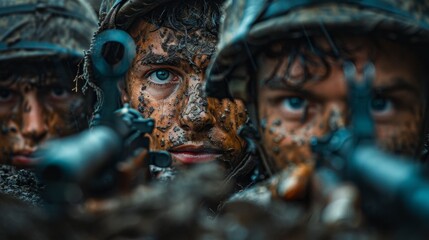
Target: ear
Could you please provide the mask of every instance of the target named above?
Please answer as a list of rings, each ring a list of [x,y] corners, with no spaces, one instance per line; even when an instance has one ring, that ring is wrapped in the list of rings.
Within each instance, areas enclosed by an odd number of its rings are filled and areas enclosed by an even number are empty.
[[[122,104],[127,103],[131,102],[130,101],[130,98],[127,90],[125,86],[125,81],[123,80],[119,81],[118,81],[117,85],[119,92],[120,90],[121,98],[121,102]]]

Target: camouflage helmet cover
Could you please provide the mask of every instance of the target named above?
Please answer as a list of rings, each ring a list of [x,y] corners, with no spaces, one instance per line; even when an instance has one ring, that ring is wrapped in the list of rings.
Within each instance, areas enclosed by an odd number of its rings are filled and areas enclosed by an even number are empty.
[[[102,0],[99,13],[99,19],[100,25],[99,32],[106,29],[116,28],[124,30],[127,30],[137,17],[145,15],[159,6],[174,0]]]
[[[248,93],[248,84],[249,78],[247,72],[243,67],[253,52],[252,46],[259,46],[270,41],[299,36],[303,29],[308,30],[322,25],[328,29],[332,28],[363,33],[378,31],[391,33],[393,37],[399,35],[407,36],[410,41],[429,41],[429,0],[272,0],[255,0],[251,1],[241,0],[228,0],[226,7],[226,16],[222,24],[219,44],[217,53],[209,69],[208,80],[206,90],[209,96],[222,98],[229,97],[237,97],[247,101],[251,97]]]
[[[90,5],[84,0],[22,0],[8,1],[2,0],[0,4],[0,60],[6,60],[42,57],[59,57],[80,59],[84,56],[83,51],[89,47],[91,37],[97,26],[96,16]]]

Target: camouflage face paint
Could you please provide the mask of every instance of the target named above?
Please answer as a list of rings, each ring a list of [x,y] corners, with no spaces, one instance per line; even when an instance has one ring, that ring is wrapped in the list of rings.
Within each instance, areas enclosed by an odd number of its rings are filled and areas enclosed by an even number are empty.
[[[72,85],[72,75],[69,75],[67,79],[61,79],[57,74],[53,67],[49,68],[47,72],[39,73],[32,71],[30,65],[24,64],[14,69],[24,69],[24,72],[19,72],[15,70],[6,75],[1,75],[0,88],[0,117],[1,131],[0,133],[1,155],[2,162],[25,167],[33,161],[32,156],[33,152],[37,150],[39,145],[50,139],[66,136],[76,132],[86,126],[86,116],[84,113],[84,101],[82,96],[76,93],[71,93]]]
[[[207,98],[202,90],[205,82],[205,72],[211,56],[215,50],[216,36],[211,33],[202,30],[186,33],[176,31],[164,27],[158,28],[142,20],[132,27],[131,34],[135,40],[138,47],[137,54],[132,67],[127,75],[121,99],[140,111],[144,117],[150,117],[156,120],[156,128],[151,136],[151,149],[166,150],[172,153],[175,167],[189,166],[196,163],[218,160],[227,169],[234,168],[244,155],[244,141],[239,138],[236,132],[239,126],[245,123],[247,116],[243,105],[240,101],[220,100]]]
[[[260,121],[265,123],[265,127],[261,127],[262,143],[269,158],[273,159],[279,168],[286,168],[291,165],[312,163],[313,160],[309,146],[309,140],[311,136],[322,136],[329,132],[344,126],[348,123],[347,89],[340,61],[328,59],[329,69],[325,78],[314,81],[305,81],[298,86],[292,82],[284,81],[288,64],[288,55],[279,56],[274,58],[262,55],[259,59],[260,68],[257,76],[262,87],[259,89],[258,108]],[[376,50],[376,55],[371,57],[373,45],[364,39],[356,38],[345,38],[346,46],[360,51],[352,52],[350,56],[357,67],[359,78],[362,73],[362,68],[367,61],[372,61],[376,68],[376,74],[373,86],[375,94],[371,104],[371,109],[376,126],[376,135],[380,146],[389,151],[405,155],[414,155],[421,138],[423,123],[423,100],[424,90],[421,85],[417,59],[408,49],[387,40],[380,40],[381,48]],[[291,63],[289,75],[300,75],[302,69],[301,62],[296,61]],[[327,48],[328,44],[322,39],[318,39],[320,45]],[[310,75],[318,75],[310,70]],[[267,78],[273,77],[271,80],[267,82]]]

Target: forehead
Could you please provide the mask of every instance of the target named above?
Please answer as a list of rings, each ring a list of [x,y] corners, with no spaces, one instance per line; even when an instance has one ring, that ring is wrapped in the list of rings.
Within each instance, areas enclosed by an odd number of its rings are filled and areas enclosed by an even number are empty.
[[[0,85],[8,85],[12,84],[19,85],[24,83],[36,86],[41,86],[53,84],[71,85],[76,74],[77,70],[76,64],[71,62],[61,62],[43,61],[32,60],[28,61],[12,61],[0,62]]]
[[[281,85],[292,85],[296,88],[296,83],[309,83],[314,84],[314,80],[325,80],[332,76],[333,71],[338,71],[337,78],[344,78],[342,71],[342,65],[345,61],[349,61],[353,62],[357,69],[358,78],[362,74],[364,66],[369,62],[373,63],[376,68],[376,82],[383,83],[394,82],[397,77],[417,85],[421,83],[422,77],[423,64],[418,56],[417,52],[412,47],[385,39],[379,38],[340,36],[332,39],[328,39],[324,37],[309,38],[291,42],[286,41],[272,44],[266,47],[258,57],[258,62],[260,67],[259,76],[260,83],[262,84],[269,80],[271,85],[278,87]],[[300,80],[291,79],[295,77]]]
[[[322,36],[317,35],[312,37],[307,37],[295,39],[286,39],[270,43],[261,47],[260,56],[264,56],[285,57],[289,56],[291,52],[295,53],[303,53],[307,56],[316,55],[327,58],[332,58],[329,60],[351,60],[360,59],[374,61],[379,56],[389,55],[390,57],[399,58],[403,55],[411,56],[412,54],[415,58],[417,52],[411,43],[399,42],[378,36],[364,36],[344,35]]]
[[[199,29],[191,31],[175,29],[166,27],[159,27],[140,19],[133,24],[129,32],[135,40],[138,49],[144,48],[155,52],[156,53],[170,54],[174,53],[179,54],[186,54],[186,51],[191,52],[210,55],[213,54],[215,46],[217,42],[217,36],[214,34],[204,29]]]

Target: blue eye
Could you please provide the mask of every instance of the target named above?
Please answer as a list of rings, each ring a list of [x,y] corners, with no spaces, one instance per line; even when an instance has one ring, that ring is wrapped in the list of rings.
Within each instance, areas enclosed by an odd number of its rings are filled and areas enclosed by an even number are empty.
[[[173,74],[166,70],[157,70],[153,72],[149,75],[150,80],[155,83],[158,84],[165,84],[169,82],[173,79]]]
[[[393,105],[392,101],[382,97],[376,97],[374,98],[373,98],[370,104],[371,111],[374,113],[386,113],[392,110],[393,109]]]
[[[289,97],[284,100],[283,103],[282,102],[284,108],[289,111],[294,112],[304,111],[307,105],[307,100],[304,99],[299,97]]]
[[[164,70],[159,70],[161,71],[156,71],[155,73],[157,78],[163,81],[167,80],[170,75],[170,73],[169,72]]]

